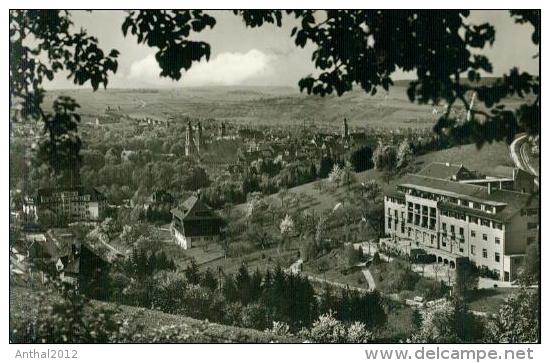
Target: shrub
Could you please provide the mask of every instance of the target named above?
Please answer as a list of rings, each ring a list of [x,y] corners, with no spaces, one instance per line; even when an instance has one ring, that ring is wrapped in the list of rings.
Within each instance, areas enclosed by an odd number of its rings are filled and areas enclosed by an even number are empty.
[[[268,321],[267,316],[268,312],[265,306],[257,303],[254,303],[247,305],[243,308],[241,313],[242,319],[242,326],[259,330],[265,330],[268,325]]]
[[[291,334],[289,325],[286,323],[277,321],[273,321],[273,324],[271,329],[266,329],[265,332],[270,333],[274,335],[281,336],[289,336],[293,334]]]
[[[360,322],[355,322],[348,328],[347,339],[347,343],[368,343],[374,341],[374,334],[368,330],[365,324]]]
[[[443,297],[445,294],[445,287],[443,283],[439,281],[432,280],[424,278],[420,278],[416,284],[414,290],[417,295],[422,296],[427,300],[434,300]]]
[[[367,329],[365,324],[360,322],[354,322],[349,327],[334,317],[332,312],[322,315],[315,321],[310,329],[303,329],[299,334],[309,341],[317,343],[366,343],[374,341],[374,334]]]
[[[354,266],[359,263],[362,259],[362,252],[361,250],[357,250],[351,245],[347,245],[344,249],[344,254],[346,258],[347,261],[346,261],[349,266]]]
[[[334,318],[333,313],[329,312],[328,314],[321,315],[313,324],[310,330],[303,329],[301,333],[307,340],[318,343],[346,343],[347,331],[343,323]]]
[[[86,298],[71,291],[66,291],[59,301],[47,302],[45,293],[34,297],[34,305],[38,307],[37,317],[22,316],[22,314],[14,314],[13,324],[10,332],[12,343],[48,343],[52,344],[67,343],[107,343],[116,340],[123,323],[115,318],[116,310],[102,307],[92,308]]]
[[[397,259],[393,259],[387,266],[387,270],[386,274],[385,283],[388,291],[393,292],[399,292],[403,290],[413,290],[415,285],[419,278],[419,275],[412,271],[410,267],[406,262]]]

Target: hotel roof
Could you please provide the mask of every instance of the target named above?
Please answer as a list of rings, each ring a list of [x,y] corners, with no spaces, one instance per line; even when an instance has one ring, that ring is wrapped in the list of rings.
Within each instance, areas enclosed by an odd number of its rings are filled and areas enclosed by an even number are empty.
[[[498,217],[505,220],[518,212],[523,208],[538,205],[539,196],[530,194],[513,191],[497,189],[493,189],[490,193],[487,187],[473,185],[414,174],[408,174],[402,178],[398,185],[426,192],[443,195],[451,197],[466,199],[472,201],[495,206],[500,208],[497,213],[487,215]]]

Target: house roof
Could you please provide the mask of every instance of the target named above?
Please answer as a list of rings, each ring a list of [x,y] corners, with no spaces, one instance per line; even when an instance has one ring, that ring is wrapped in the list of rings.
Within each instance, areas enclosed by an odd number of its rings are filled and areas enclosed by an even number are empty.
[[[420,175],[434,178],[445,179],[450,179],[458,174],[461,169],[466,169],[461,165],[438,162],[432,162],[416,174]]]
[[[515,174],[516,177],[519,173],[535,178],[535,176],[530,173],[516,167],[506,166],[502,166],[502,165],[496,167],[491,170],[491,175],[513,179]]]
[[[515,167],[505,166],[499,165],[501,166],[497,166],[491,170],[491,174],[495,176],[507,177],[508,178],[513,178],[514,174],[514,169],[516,169]]]
[[[179,207],[171,209],[171,213],[178,218],[183,221],[203,220],[216,219],[222,219],[214,213],[211,208],[204,203],[195,195],[194,195],[185,200]]]

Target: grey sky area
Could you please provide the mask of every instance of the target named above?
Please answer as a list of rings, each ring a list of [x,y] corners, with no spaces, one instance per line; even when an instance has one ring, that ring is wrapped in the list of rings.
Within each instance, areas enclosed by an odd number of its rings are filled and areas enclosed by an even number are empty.
[[[97,36],[103,49],[117,48],[120,52],[118,73],[110,78],[110,88],[141,88],[226,85],[288,86],[297,87],[297,82],[301,77],[314,72],[311,60],[312,46],[308,45],[303,49],[296,47],[290,33],[296,21],[290,17],[284,17],[282,29],[272,25],[253,29],[245,27],[241,19],[228,11],[207,11],[217,19],[214,29],[201,32],[196,38],[211,43],[212,54],[209,62],[195,63],[180,81],[176,82],[160,77],[158,67],[154,58],[155,49],[139,44],[133,36],[124,37],[121,30],[121,25],[125,16],[124,11],[95,11],[91,13],[80,11],[72,11],[75,26],[87,29],[89,33]],[[500,75],[506,72],[514,65],[523,70],[538,74],[539,70],[538,59],[532,57],[539,51],[530,40],[532,30],[531,26],[515,24],[507,11],[473,11],[470,18],[473,23],[480,23],[488,21],[496,27],[496,40],[493,46],[482,51],[492,60],[495,75]],[[75,86],[61,74],[45,86],[49,89],[70,88]],[[411,78],[402,73],[394,75],[394,79]]]

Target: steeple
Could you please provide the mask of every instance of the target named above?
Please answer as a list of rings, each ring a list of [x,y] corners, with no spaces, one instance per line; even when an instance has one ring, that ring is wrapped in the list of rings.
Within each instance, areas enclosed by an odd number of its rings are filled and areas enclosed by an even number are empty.
[[[200,148],[204,145],[202,135],[202,126],[200,122],[200,120],[197,124],[197,138],[195,141],[197,152],[200,152]]]
[[[189,119],[186,131],[185,153],[186,156],[189,156],[194,153],[194,144],[193,131],[191,123]]]
[[[348,140],[349,136],[349,129],[348,125],[347,120],[348,119],[344,118],[342,129],[342,137],[344,140]]]

